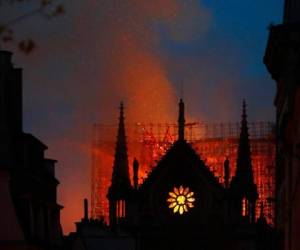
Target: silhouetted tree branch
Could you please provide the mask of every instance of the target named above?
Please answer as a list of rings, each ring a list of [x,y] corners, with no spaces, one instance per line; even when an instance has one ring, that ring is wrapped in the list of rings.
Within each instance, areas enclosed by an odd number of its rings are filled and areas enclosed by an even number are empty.
[[[30,38],[24,39],[18,40],[20,41],[15,41],[14,31],[13,26],[21,22],[26,19],[27,19],[36,15],[40,15],[44,18],[51,19],[65,14],[65,9],[64,4],[56,3],[52,0],[39,0],[37,6],[30,11],[24,13],[3,23],[0,22],[0,43],[16,43],[18,47],[23,53],[28,54],[33,51],[37,44]],[[11,5],[12,7],[20,3],[26,3],[33,2],[30,0],[0,0],[0,7],[6,5]]]

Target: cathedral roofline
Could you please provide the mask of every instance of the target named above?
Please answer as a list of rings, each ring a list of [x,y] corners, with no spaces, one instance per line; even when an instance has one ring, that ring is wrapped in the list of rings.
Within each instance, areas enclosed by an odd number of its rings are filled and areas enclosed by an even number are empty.
[[[214,186],[221,190],[225,191],[224,187],[222,185],[215,176],[209,169],[206,165],[205,163],[196,152],[189,143],[184,140],[179,140],[174,142],[174,143],[161,159],[159,161],[152,171],[149,174],[145,180],[141,185],[139,189],[139,191],[141,191],[145,190],[158,175],[159,170],[161,165],[170,157],[171,154],[176,155],[176,152],[179,151],[182,153],[187,153],[191,161],[195,161],[193,162],[197,164],[197,170],[199,167],[199,170],[204,176],[208,178]]]

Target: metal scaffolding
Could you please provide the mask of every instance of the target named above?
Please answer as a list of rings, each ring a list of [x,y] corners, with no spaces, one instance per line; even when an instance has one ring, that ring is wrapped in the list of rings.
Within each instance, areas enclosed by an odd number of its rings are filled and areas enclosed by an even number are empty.
[[[236,164],[238,141],[240,130],[240,123],[217,123],[194,122],[187,123],[185,129],[186,139],[192,146],[213,173],[219,179],[220,183],[224,183],[223,163],[227,156],[230,161],[230,177],[234,175]],[[257,209],[257,215],[259,215],[259,204],[263,201],[264,207],[264,211],[267,221],[273,225],[274,221],[275,170],[275,150],[274,125],[269,122],[252,122],[248,124],[251,144],[252,162],[254,174],[254,180],[258,187],[259,197]],[[159,160],[177,138],[177,124],[171,123],[136,123],[126,128],[129,153],[129,162],[132,162],[133,158],[137,158],[140,164],[140,173],[139,184],[143,181],[156,165]],[[108,214],[108,202],[106,198],[107,189],[110,183],[112,168],[114,151],[115,137],[117,129],[116,125],[95,124],[93,130],[94,131],[92,148],[91,195],[91,211],[92,217],[97,218],[102,217],[107,218]]]

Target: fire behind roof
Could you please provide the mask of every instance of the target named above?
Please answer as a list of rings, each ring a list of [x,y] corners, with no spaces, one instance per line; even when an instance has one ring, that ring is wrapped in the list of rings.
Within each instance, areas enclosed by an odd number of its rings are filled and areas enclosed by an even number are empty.
[[[224,184],[224,174],[223,165],[227,156],[230,162],[230,177],[234,175],[236,164],[237,152],[240,129],[240,123],[216,123],[194,122],[186,124],[185,130],[186,139],[193,147],[215,176],[219,179],[220,183]],[[255,215],[259,216],[260,205],[263,201],[264,207],[264,213],[268,223],[273,224],[274,220],[275,173],[275,148],[274,125],[270,122],[248,122],[251,146],[252,162],[255,182],[258,188],[259,196]],[[130,173],[132,178],[132,164],[134,157],[138,160],[140,165],[139,178],[140,185],[148,174],[156,165],[159,160],[177,138],[177,124],[169,123],[162,123],[158,124],[148,123],[136,123],[126,128],[130,168]],[[104,218],[106,221],[108,217],[108,201],[106,197],[107,190],[110,184],[112,169],[116,136],[117,125],[99,124],[95,124],[93,128],[92,158],[91,175],[91,214],[93,218]]]

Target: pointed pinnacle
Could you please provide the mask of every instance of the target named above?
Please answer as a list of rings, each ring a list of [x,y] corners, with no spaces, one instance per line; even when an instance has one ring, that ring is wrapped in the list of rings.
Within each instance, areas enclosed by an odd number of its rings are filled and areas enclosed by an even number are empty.
[[[247,117],[246,110],[247,105],[245,99],[243,99],[243,103],[242,107],[243,105],[242,110],[242,118],[244,121]]]
[[[120,118],[124,118],[124,105],[122,100],[120,103],[120,108],[119,106],[120,112]]]
[[[180,99],[179,106],[178,123],[178,140],[179,140],[183,141],[184,139],[185,120],[184,109],[184,103],[182,99]]]

